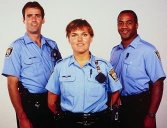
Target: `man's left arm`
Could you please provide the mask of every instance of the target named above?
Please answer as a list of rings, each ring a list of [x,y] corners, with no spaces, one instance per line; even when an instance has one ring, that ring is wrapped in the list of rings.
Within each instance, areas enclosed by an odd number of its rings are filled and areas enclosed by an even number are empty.
[[[118,100],[120,95],[119,91],[115,91],[117,92],[110,93],[109,96],[109,107],[112,107],[113,105],[117,105]]]
[[[153,84],[150,86],[150,103],[147,115],[146,116],[144,122],[145,128],[156,128],[156,113],[158,109],[162,98],[163,92],[163,84],[164,78],[162,78],[158,79],[155,83],[151,83]]]

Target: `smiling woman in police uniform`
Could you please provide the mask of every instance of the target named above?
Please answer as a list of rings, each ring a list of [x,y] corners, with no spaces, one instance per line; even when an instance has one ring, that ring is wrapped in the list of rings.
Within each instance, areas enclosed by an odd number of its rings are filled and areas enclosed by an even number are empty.
[[[108,92],[112,93],[112,100],[108,102],[110,107],[117,100],[119,95],[119,91],[122,87],[110,63],[103,59],[96,57],[90,53],[89,49],[91,42],[92,44],[94,34],[92,28],[89,23],[85,20],[79,19],[71,21],[68,25],[66,29],[66,34],[73,51],[73,55],[66,58],[61,61],[56,65],[53,73],[50,78],[46,88],[49,91],[48,96],[48,104],[50,109],[55,113],[60,113],[57,106],[59,97],[60,97],[60,104],[62,112],[63,118],[63,122],[60,127],[66,127],[81,128],[86,127],[93,128],[97,128],[102,126],[108,128],[109,119],[108,116],[109,113],[107,104],[108,100]]]

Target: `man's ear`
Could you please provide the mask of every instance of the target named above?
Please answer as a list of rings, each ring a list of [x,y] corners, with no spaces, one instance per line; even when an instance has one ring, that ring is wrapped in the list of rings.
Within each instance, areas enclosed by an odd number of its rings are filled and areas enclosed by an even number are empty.
[[[22,20],[25,25],[25,18],[22,19]]]
[[[138,23],[136,23],[136,31],[138,28]]]
[[[45,23],[45,19],[44,17],[42,23],[44,24]]]

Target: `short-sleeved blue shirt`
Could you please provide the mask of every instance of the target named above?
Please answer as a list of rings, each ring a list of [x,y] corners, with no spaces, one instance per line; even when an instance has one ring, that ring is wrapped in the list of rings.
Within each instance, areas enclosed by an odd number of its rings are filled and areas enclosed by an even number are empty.
[[[122,45],[122,44],[115,46],[112,50],[110,58],[110,61],[116,72],[121,82],[123,87],[121,95],[125,96],[130,95],[138,94],[142,92],[150,90],[149,89],[149,83],[151,82],[155,82],[159,79],[164,77],[165,78],[166,77],[164,72],[162,66],[158,53],[158,52],[155,47],[151,44],[143,40],[142,40],[138,35],[128,47],[124,49]]]
[[[60,95],[61,99],[61,106],[63,111],[70,111],[76,113],[80,112],[81,113],[86,113],[90,112],[92,113],[101,111],[107,108],[107,107],[106,103],[108,99],[107,95],[108,91],[114,92],[119,90],[123,87],[122,86],[119,81],[114,75],[110,75],[112,70],[114,72],[112,67],[110,63],[104,60],[91,55],[91,58],[87,64],[86,64],[82,67],[80,67],[76,60],[75,61],[74,56],[70,56],[70,57],[64,59],[56,65],[53,74],[52,74],[46,87],[46,89],[55,94],[56,94]],[[98,82],[95,78],[98,74],[98,72],[95,63],[96,59],[97,61],[101,71],[106,77],[107,78],[105,82],[101,83]]]
[[[46,85],[50,76],[53,71],[56,61],[51,55],[51,51],[55,48],[58,49],[57,45],[54,41],[44,37],[41,34],[41,47],[40,47],[29,38],[27,34],[24,35],[24,36],[18,39],[11,44],[7,51],[4,63],[4,67],[2,73],[2,75],[6,76],[10,76],[9,75],[18,77],[24,86],[26,88],[32,93],[40,93],[48,91],[45,88]]]

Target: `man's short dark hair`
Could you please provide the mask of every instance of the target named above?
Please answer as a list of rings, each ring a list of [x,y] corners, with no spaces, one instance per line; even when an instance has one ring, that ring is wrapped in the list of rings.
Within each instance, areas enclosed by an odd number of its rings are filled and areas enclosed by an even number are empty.
[[[35,1],[31,2],[27,2],[24,6],[22,10],[22,14],[24,19],[25,19],[25,10],[28,8],[36,8],[40,9],[42,17],[43,18],[44,18],[44,14],[45,15],[43,7],[37,2]]]
[[[134,17],[135,22],[138,23],[138,18],[136,14],[133,10],[124,10],[122,11],[121,11],[118,16],[119,18],[119,15],[123,14],[124,13],[129,13],[133,15]]]

